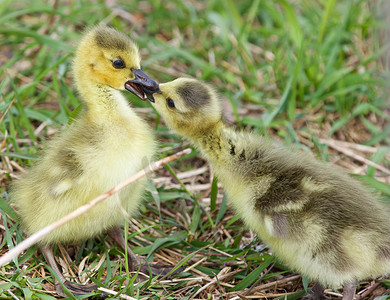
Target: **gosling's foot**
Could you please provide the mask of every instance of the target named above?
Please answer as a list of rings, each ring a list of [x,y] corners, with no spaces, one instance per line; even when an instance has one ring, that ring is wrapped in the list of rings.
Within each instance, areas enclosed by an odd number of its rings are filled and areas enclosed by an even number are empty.
[[[79,296],[89,294],[94,291],[97,291],[97,285],[95,284],[88,284],[82,285],[76,284],[66,280],[66,281],[63,282],[63,285],[75,296]],[[64,291],[60,283],[56,280],[55,282],[55,286],[57,294],[62,297],[68,297],[68,296]]]
[[[358,283],[355,279],[355,281],[353,281],[344,285],[343,290],[343,300],[353,300],[355,296],[357,284]]]
[[[57,276],[54,278],[55,288],[58,295],[62,297],[68,297],[61,287],[60,280],[66,288],[75,296],[89,294],[93,291],[97,291],[97,286],[94,284],[79,285],[66,280],[62,273],[59,269],[54,257],[53,250],[52,246],[41,246],[41,250],[47,262]]]
[[[172,270],[176,267],[172,265],[154,264],[148,264],[145,262],[141,264],[141,267],[140,272],[141,272],[145,274],[150,274],[149,267],[153,276],[159,276],[157,275],[164,276],[172,272],[171,276],[173,274],[182,272],[184,269],[184,267],[181,267],[176,270],[173,273]]]
[[[313,286],[310,290],[307,295],[302,298],[304,300],[327,300],[332,299],[326,296],[325,296],[323,292],[324,290],[321,285],[318,282],[313,285]]]
[[[306,300],[329,300],[332,299],[328,297],[323,294],[319,295],[316,295],[309,292],[309,293],[301,299]]]
[[[149,275],[149,266],[153,276],[161,275],[162,276],[167,275],[175,266],[171,265],[153,264],[149,264],[141,257],[137,258],[137,257],[133,252],[124,239],[122,231],[117,227],[111,229],[108,233],[111,238],[118,244],[123,251],[127,251],[128,256],[128,260],[129,270],[132,272],[137,272],[140,266],[140,272],[146,275]],[[182,267],[172,273],[177,273],[182,271],[185,269]]]

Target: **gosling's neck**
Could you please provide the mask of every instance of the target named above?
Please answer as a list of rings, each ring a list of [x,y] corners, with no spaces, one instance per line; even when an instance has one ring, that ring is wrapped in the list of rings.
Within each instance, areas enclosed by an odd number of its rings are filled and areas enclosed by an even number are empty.
[[[100,84],[78,76],[76,78],[76,85],[84,106],[84,114],[86,117],[96,121],[102,119],[100,120],[115,118],[119,116],[127,116],[134,113],[128,104],[127,101],[119,91],[106,85]]]
[[[187,133],[187,138],[195,144],[202,152],[206,157],[213,165],[217,165],[225,162],[229,155],[229,135],[231,134],[231,130],[224,125],[222,121],[219,121],[205,128],[200,129],[195,131],[188,135]]]

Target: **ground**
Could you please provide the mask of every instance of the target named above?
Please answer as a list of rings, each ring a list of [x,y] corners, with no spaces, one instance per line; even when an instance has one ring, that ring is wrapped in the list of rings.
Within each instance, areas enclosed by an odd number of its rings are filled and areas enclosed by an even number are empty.
[[[2,255],[23,239],[22,229],[17,220],[17,214],[7,202],[10,183],[29,167],[55,133],[63,129],[79,105],[71,74],[71,64],[74,47],[84,27],[102,22],[108,23],[132,37],[141,49],[143,70],[155,80],[164,82],[186,74],[213,84],[223,100],[225,121],[232,127],[265,135],[281,146],[312,152],[319,159],[327,161],[359,178],[385,201],[390,201],[390,103],[388,90],[389,60],[388,4],[384,1],[333,0],[305,1],[173,1],[62,1],[52,0],[8,1],[0,3],[0,193],[0,249]],[[155,277],[134,283],[135,276],[126,272],[124,255],[110,239],[103,235],[79,245],[60,246],[57,253],[64,272],[79,282],[101,282],[106,294],[113,298],[138,299],[299,299],[310,282],[280,264],[267,247],[234,214],[223,195],[223,188],[214,178],[211,167],[194,148],[193,153],[171,163],[150,176],[144,203],[138,215],[133,217],[124,231],[134,252],[152,261],[185,267],[182,271],[166,278]],[[0,298],[5,299],[52,299],[56,297],[52,277],[35,245],[26,251],[11,263],[0,268]],[[191,146],[169,130],[148,103],[126,94],[133,107],[154,129],[159,143],[158,159]],[[390,281],[378,279],[361,282],[357,290],[362,300],[389,294]],[[340,291],[327,290],[326,294],[332,299],[341,299]],[[375,282],[380,283],[376,289],[369,289]]]

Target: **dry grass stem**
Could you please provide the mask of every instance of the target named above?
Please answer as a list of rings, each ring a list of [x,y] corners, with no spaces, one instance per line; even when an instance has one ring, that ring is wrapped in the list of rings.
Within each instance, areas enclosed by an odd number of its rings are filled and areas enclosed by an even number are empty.
[[[357,154],[350,150],[340,146],[336,144],[331,142],[327,142],[326,144],[330,147],[358,161],[362,162],[375,168],[385,173],[390,175],[390,170],[382,166],[363,157]]]
[[[348,148],[354,149],[361,152],[369,153],[373,154],[374,153],[378,150],[376,147],[369,146],[353,143],[338,140],[330,139],[319,139],[320,142],[327,145],[338,145]],[[386,155],[386,158],[390,160],[390,155]]]
[[[112,295],[116,295],[119,293],[117,292],[106,288],[100,287],[97,289],[105,293]],[[136,300],[136,298],[134,298],[125,294],[119,294],[118,297],[123,299],[130,300]]]
[[[285,278],[268,283],[262,284],[252,289],[252,292],[255,292],[271,288],[272,287],[277,287],[277,286],[288,282],[297,280],[301,278],[301,275],[296,275],[292,276],[286,277]]]

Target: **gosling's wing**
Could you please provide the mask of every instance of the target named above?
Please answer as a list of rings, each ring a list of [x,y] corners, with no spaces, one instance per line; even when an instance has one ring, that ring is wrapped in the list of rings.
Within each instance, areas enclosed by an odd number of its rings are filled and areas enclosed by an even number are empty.
[[[72,189],[74,187],[82,173],[82,169],[81,166],[76,159],[73,158],[73,154],[69,150],[65,149],[60,151],[57,156],[59,158],[55,161],[48,159],[42,162],[39,168],[41,172],[42,185],[45,187],[43,193],[46,193],[50,196],[55,198],[60,196]]]
[[[37,178],[37,184],[42,186],[41,193],[55,198],[61,196],[73,188],[77,183],[84,172],[83,164],[80,155],[80,149],[77,148],[77,145],[71,133],[73,127],[68,132],[60,135],[52,141],[42,158],[33,169],[34,173]]]

